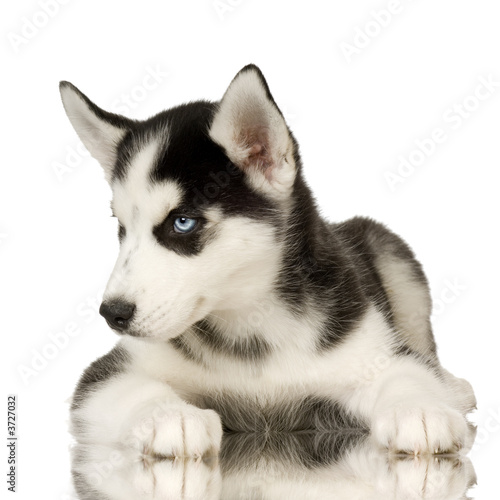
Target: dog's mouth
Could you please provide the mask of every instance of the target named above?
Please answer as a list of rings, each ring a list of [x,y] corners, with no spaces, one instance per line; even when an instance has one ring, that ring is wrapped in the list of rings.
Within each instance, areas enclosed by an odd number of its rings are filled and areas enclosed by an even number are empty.
[[[106,322],[113,332],[119,335],[128,335],[131,337],[145,337],[144,332],[142,332],[138,329],[124,321],[121,323],[119,319],[112,322],[105,318]]]
[[[122,327],[116,324],[114,324],[110,321],[106,319],[107,320],[105,320],[107,324],[113,331],[115,333],[121,336],[128,335],[128,336],[137,337],[145,337],[144,333],[143,333],[137,329],[132,326]]]
[[[107,320],[105,321],[111,329],[118,335],[123,336],[128,336],[136,338],[155,340],[159,340],[161,338],[173,338],[183,333],[182,327],[177,333],[173,334],[170,332],[166,336],[164,332],[164,336],[158,334],[162,334],[162,329],[155,330],[154,332],[138,326],[131,323],[127,328],[119,328],[118,326]]]
[[[111,320],[105,317],[104,318],[108,326],[117,334],[121,336],[129,336],[137,338],[152,339],[169,339],[174,338],[182,334],[198,321],[202,319],[206,316],[207,312],[203,310],[207,301],[205,297],[199,297],[187,318],[183,320],[179,320],[174,324],[159,323],[158,318],[150,325],[139,317],[136,317],[132,320],[122,319],[116,316]],[[162,314],[163,318],[166,315]]]

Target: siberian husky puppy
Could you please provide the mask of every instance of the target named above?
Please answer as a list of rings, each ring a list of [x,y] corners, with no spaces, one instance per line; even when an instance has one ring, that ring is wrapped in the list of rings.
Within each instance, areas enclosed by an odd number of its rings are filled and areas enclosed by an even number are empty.
[[[100,311],[110,327],[122,337],[114,349],[90,365],[81,378],[73,397],[71,411],[72,432],[76,441],[73,457],[73,474],[80,498],[114,497],[125,481],[144,494],[148,488],[139,469],[152,457],[188,457],[218,454],[223,431],[286,432],[335,428],[339,419],[367,429],[373,444],[388,451],[415,454],[455,453],[470,448],[475,433],[465,416],[476,404],[470,384],[449,374],[439,363],[430,323],[431,303],[426,276],[408,245],[382,225],[360,216],[335,225],[322,219],[304,179],[298,145],[278,107],[259,68],[249,64],[236,75],[220,102],[197,101],[175,107],[141,122],[104,111],[68,82],[59,84],[65,110],[80,139],[103,168],[113,193],[112,210],[119,223],[120,253],[106,289]],[[122,477],[104,471],[124,466]]]

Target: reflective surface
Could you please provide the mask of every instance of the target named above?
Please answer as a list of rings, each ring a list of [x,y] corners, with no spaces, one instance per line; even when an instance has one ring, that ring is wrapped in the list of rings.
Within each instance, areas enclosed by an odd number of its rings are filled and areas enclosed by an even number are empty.
[[[225,436],[219,457],[206,457],[202,459],[169,459],[145,455],[140,463],[123,464],[112,472],[116,477],[108,477],[106,483],[120,484],[120,500],[131,498],[151,499],[216,500],[332,499],[389,500],[423,499],[448,500],[466,499],[468,491],[475,482],[475,473],[469,458],[454,456],[389,456],[386,451],[372,447],[366,432],[348,429],[334,433],[314,432],[250,434],[229,434]],[[105,494],[106,486],[102,483],[100,492]]]

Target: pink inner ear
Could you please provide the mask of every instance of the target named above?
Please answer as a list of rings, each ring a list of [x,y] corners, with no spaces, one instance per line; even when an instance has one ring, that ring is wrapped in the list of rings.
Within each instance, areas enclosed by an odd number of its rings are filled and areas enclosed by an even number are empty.
[[[251,156],[257,154],[261,152],[263,148],[262,144],[258,143],[254,143],[256,144],[252,145],[248,152],[249,156]]]
[[[246,157],[242,166],[245,168],[251,168],[258,169],[266,173],[266,176],[270,174],[269,168],[273,165],[273,160],[270,152],[267,146],[268,144],[268,135],[266,131],[261,129],[257,130],[256,129],[252,130],[246,130],[246,134],[241,137],[241,143],[245,144],[246,148]]]

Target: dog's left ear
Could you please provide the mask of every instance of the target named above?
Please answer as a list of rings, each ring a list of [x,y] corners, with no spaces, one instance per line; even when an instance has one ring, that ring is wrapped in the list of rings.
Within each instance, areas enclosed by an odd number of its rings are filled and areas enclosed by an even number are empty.
[[[133,126],[133,120],[105,111],[97,106],[85,95],[69,82],[62,81],[59,86],[64,108],[69,119],[79,137],[92,156],[99,161],[104,170],[106,178],[111,183],[117,155],[118,145],[125,135]]]
[[[247,174],[253,187],[274,197],[285,198],[290,194],[296,176],[296,166],[294,160],[294,143],[284,119],[271,94],[265,78],[257,66],[249,64],[236,75],[223,97],[216,112],[210,128],[210,137],[224,149],[230,160]]]

